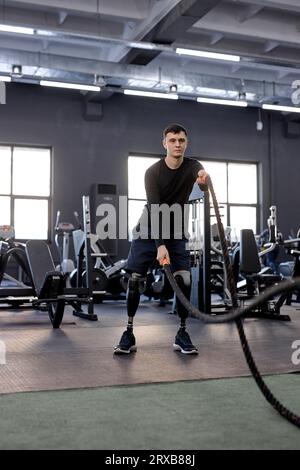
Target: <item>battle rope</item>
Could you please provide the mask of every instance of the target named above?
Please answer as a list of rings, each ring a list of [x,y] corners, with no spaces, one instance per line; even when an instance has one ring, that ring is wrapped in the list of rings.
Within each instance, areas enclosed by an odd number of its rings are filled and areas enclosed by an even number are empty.
[[[290,291],[296,287],[300,289],[300,277],[290,281],[285,281],[274,287],[266,290],[263,294],[260,295],[244,308],[238,308],[238,298],[236,290],[234,275],[230,261],[224,230],[220,215],[217,201],[211,179],[207,177],[207,184],[212,197],[214,209],[216,217],[220,241],[223,255],[229,290],[231,297],[233,310],[226,314],[212,316],[200,311],[192,305],[184,295],[178,286],[173,276],[169,265],[164,260],[162,263],[168,279],[176,295],[185,308],[196,317],[207,323],[222,323],[231,321],[235,321],[244,355],[252,375],[265,398],[278,413],[291,423],[300,428],[300,417],[285,407],[272,393],[263,379],[254,360],[242,323],[242,317],[253,308],[259,305],[271,297],[284,291]]]

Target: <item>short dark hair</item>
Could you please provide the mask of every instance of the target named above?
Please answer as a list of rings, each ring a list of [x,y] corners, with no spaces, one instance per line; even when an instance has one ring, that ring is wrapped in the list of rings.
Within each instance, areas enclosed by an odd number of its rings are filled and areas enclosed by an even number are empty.
[[[187,132],[185,128],[182,125],[174,123],[166,127],[164,131],[163,132],[164,139],[169,132],[177,134],[181,132],[184,132],[186,135],[187,137]]]

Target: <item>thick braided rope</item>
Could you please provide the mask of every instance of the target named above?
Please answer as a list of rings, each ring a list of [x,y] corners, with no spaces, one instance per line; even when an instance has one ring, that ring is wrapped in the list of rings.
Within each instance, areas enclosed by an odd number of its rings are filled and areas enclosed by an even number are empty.
[[[252,354],[243,326],[241,318],[237,318],[235,321],[244,355],[250,370],[259,388],[266,399],[280,415],[296,426],[300,428],[300,417],[295,414],[278,401],[264,381],[258,369]],[[208,178],[208,185],[212,197],[215,213],[216,213],[219,236],[221,243],[228,283],[229,290],[231,295],[233,308],[237,308],[238,304],[238,300],[234,277],[233,270],[230,262],[223,225],[221,221],[213,185],[210,178]]]
[[[217,223],[226,272],[230,294],[231,294],[233,310],[226,314],[214,316],[209,315],[195,308],[186,298],[178,286],[171,272],[169,265],[164,264],[166,275],[176,295],[180,301],[191,314],[196,317],[207,323],[223,323],[235,320],[242,348],[249,368],[259,388],[266,399],[280,415],[296,426],[300,428],[300,417],[288,409],[276,399],[264,381],[257,367],[251,352],[249,344],[246,337],[241,318],[254,307],[259,305],[273,296],[282,292],[290,291],[296,287],[300,287],[300,278],[289,281],[282,282],[278,285],[266,290],[265,292],[257,297],[248,305],[242,309],[238,308],[238,300],[233,272],[229,257],[225,235],[213,186],[210,178],[208,178],[207,183],[212,197]]]
[[[300,288],[300,277],[294,279],[289,281],[283,281],[279,284],[271,288],[266,289],[265,291],[258,296],[254,297],[252,301],[242,308],[236,308],[224,314],[210,315],[201,311],[189,302],[178,286],[173,276],[169,265],[163,263],[166,274],[172,288],[175,292],[177,297],[191,315],[192,316],[199,319],[205,323],[211,323],[216,324],[229,322],[235,320],[244,316],[254,308],[260,305],[272,297],[283,292],[288,292],[296,288]]]

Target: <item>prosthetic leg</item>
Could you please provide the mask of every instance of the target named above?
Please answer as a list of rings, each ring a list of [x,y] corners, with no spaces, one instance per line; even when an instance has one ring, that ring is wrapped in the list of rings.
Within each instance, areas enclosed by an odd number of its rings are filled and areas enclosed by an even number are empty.
[[[127,311],[129,320],[129,324],[132,329],[133,317],[134,317],[138,307],[139,306],[140,296],[144,289],[144,285],[145,283],[141,274],[136,273],[132,273],[130,277],[128,282],[126,298],[127,306]]]
[[[119,344],[115,347],[114,352],[116,354],[128,354],[136,350],[136,342],[135,337],[133,333],[133,319],[139,305],[140,296],[143,291],[145,287],[145,283],[144,279],[141,274],[137,273],[132,273],[129,279],[127,289],[126,299],[127,305],[128,321],[127,328],[124,332],[120,340]]]
[[[180,320],[180,327],[175,338],[175,341],[173,345],[175,351],[179,351],[184,354],[197,354],[198,350],[192,343],[188,333],[186,331],[186,320],[188,316],[188,312],[182,304],[178,298],[176,298],[177,310]],[[185,270],[181,270],[174,273],[174,277],[179,287],[185,296],[188,300],[190,299],[191,289],[191,275],[189,271]]]

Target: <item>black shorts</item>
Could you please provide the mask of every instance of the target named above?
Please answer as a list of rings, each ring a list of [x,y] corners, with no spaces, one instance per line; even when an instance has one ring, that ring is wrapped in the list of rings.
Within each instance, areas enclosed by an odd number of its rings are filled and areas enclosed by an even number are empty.
[[[134,272],[138,273],[144,276],[147,272],[148,268],[151,267],[156,259],[157,253],[157,248],[154,240],[148,239],[137,239],[132,241],[130,250],[127,261],[126,271],[131,273]],[[186,247],[187,239],[181,240],[169,240],[165,242],[167,248],[169,253],[171,264],[171,269],[173,273],[179,270],[185,270],[190,271],[190,254]]]

